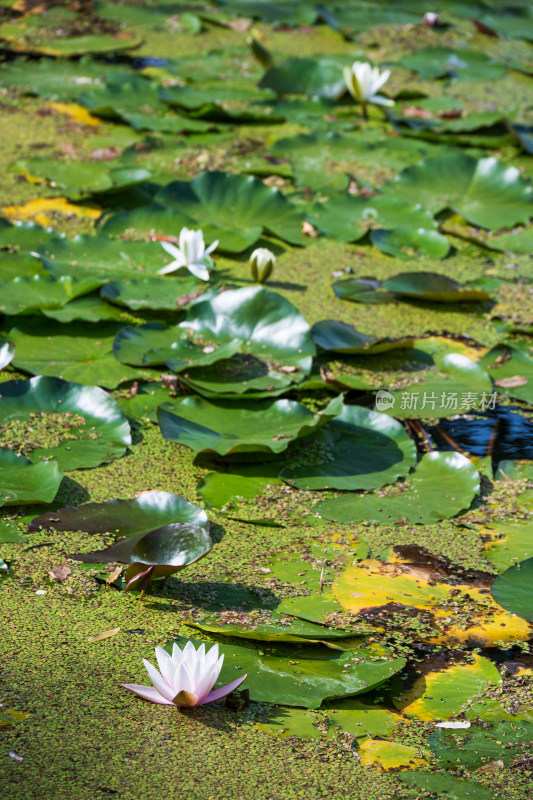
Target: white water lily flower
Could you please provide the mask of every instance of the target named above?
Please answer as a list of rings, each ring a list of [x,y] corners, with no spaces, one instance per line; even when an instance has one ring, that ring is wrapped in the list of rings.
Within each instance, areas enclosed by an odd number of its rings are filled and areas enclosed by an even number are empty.
[[[256,282],[262,283],[266,281],[271,274],[276,262],[276,257],[268,248],[257,248],[252,253],[249,260],[252,276]]]
[[[468,721],[449,721],[445,722],[437,723],[435,727],[450,729],[468,729],[472,724]]]
[[[172,656],[160,647],[154,648],[160,672],[144,658],[143,661],[154,687],[132,684],[122,684],[123,687],[152,702],[164,705],[195,706],[211,702],[226,696],[237,688],[247,678],[246,673],[233,681],[213,691],[212,690],[221,670],[224,658],[218,655],[218,645],[214,645],[206,654],[204,643],[196,650],[193,643],[189,641],[182,650],[175,642],[173,645]]]
[[[179,235],[179,247],[168,242],[162,241],[162,246],[169,255],[173,256],[175,260],[157,271],[162,275],[167,274],[185,268],[200,279],[205,281],[209,280],[209,269],[213,269],[214,263],[209,254],[214,251],[218,244],[218,239],[206,248],[202,230],[194,230],[183,227]]]
[[[385,70],[381,71],[378,67],[372,67],[370,63],[366,62],[355,61],[351,67],[346,66],[342,69],[346,85],[350,93],[363,107],[363,111],[366,116],[366,105],[370,103],[375,105],[390,106],[394,105],[394,101],[378,94],[379,91],[389,78],[390,74],[390,70]]]

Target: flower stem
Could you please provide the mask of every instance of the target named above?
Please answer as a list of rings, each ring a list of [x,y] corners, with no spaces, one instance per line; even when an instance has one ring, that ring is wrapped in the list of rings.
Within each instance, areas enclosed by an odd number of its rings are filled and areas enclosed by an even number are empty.
[[[367,104],[366,102],[362,102],[361,105],[362,109],[362,113],[363,119],[368,120],[368,115]]]

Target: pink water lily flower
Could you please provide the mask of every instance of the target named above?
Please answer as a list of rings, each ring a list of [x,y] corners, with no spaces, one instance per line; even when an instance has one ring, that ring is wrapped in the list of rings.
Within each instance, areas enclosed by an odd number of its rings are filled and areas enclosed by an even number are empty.
[[[179,235],[179,243],[178,247],[169,242],[161,241],[162,246],[168,254],[172,256],[175,260],[158,270],[158,274],[163,275],[182,269],[186,269],[201,280],[209,281],[209,270],[213,268],[214,264],[210,255],[218,245],[218,239],[206,248],[202,230],[194,230],[183,227]]]
[[[220,673],[224,658],[218,655],[218,645],[214,645],[206,654],[204,643],[196,650],[193,643],[188,641],[183,650],[174,642],[171,656],[162,647],[156,647],[155,652],[160,672],[144,658],[143,661],[154,687],[132,684],[122,684],[123,687],[152,702],[163,705],[190,706],[200,705],[220,699],[234,691],[247,678],[246,673],[228,684],[211,691]]]

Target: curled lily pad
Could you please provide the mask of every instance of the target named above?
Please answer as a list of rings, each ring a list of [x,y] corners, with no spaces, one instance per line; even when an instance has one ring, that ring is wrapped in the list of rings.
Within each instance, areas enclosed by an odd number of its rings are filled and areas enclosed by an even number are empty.
[[[101,388],[94,386],[86,386],[52,377],[40,376],[25,381],[15,380],[0,384],[0,430],[3,443],[22,452],[35,463],[54,458],[63,469],[72,469],[94,467],[111,461],[122,456],[132,441],[129,423],[115,401]]]
[[[130,228],[138,230],[153,230],[159,234],[175,234],[179,226],[202,227],[207,240],[208,236],[219,239],[221,249],[231,252],[240,252],[255,243],[264,230],[294,244],[306,244],[302,232],[303,214],[284,197],[278,189],[269,187],[256,178],[215,172],[203,172],[191,181],[174,181],[158,191],[152,205],[112,216],[104,225],[103,232],[116,235]]]
[[[53,512],[47,512],[31,521],[29,530],[52,529],[63,531],[82,531],[88,533],[112,534],[123,537],[140,537],[153,530],[173,524],[186,524],[202,527],[207,530],[209,526],[206,513],[198,506],[187,501],[182,497],[172,493],[156,491],[141,492],[133,499],[115,499],[98,503],[90,503],[79,506],[67,506]]]
[[[208,633],[214,633],[259,641],[314,643],[325,642],[352,638],[356,634],[352,631],[342,630],[290,617],[272,611],[266,621],[254,621],[253,615],[246,623],[222,621],[217,617],[205,619],[200,622],[190,623],[192,626]]]
[[[255,649],[223,644],[219,644],[219,651],[225,656],[220,679],[225,680],[242,672],[247,672],[247,686],[252,700],[308,708],[318,708],[323,700],[329,697],[344,697],[367,692],[382,683],[402,668],[406,662],[401,658],[393,658],[381,648],[375,648],[371,645],[346,651],[334,650],[320,646],[304,648],[294,655],[294,645],[279,645],[274,648],[267,648],[263,643],[261,652]],[[202,642],[192,639],[194,645],[198,646]],[[186,641],[177,639],[179,645]]]
[[[301,489],[310,490],[330,489],[347,490],[374,489],[396,481],[399,477],[408,473],[416,462],[416,446],[401,424],[386,415],[371,411],[363,407],[345,405],[340,413],[312,439],[324,448],[325,456],[323,463],[284,468],[279,475],[284,481]]]
[[[18,455],[9,449],[0,446],[0,506],[9,505],[24,505],[38,503],[51,503],[56,495],[63,477],[63,473],[56,462],[52,461],[33,463],[22,455]],[[15,533],[15,537],[9,536],[2,541],[17,541],[21,538]]]
[[[386,302],[396,299],[413,299],[443,303],[473,301],[483,301],[491,298],[488,289],[492,284],[484,279],[471,281],[462,284],[440,273],[421,271],[401,273],[382,281],[371,278],[354,278],[341,281],[334,284],[334,291],[339,298],[363,303]]]
[[[533,558],[529,558],[509,568],[497,578],[492,585],[492,595],[496,602],[512,613],[533,622]]]
[[[365,520],[388,523],[402,521],[423,524],[449,518],[468,508],[479,489],[479,474],[467,457],[455,452],[441,453],[433,452],[423,457],[414,473],[406,479],[402,486],[391,488],[390,493],[379,496],[371,494],[358,495],[348,494],[323,502],[314,508],[322,517],[344,523],[361,522]]]
[[[448,76],[460,80],[472,81],[477,80],[494,80],[504,77],[506,72],[505,66],[494,61],[483,52],[467,49],[455,51],[442,47],[428,47],[404,56],[401,60],[401,65],[407,69],[418,71],[423,79],[439,78]]]
[[[336,320],[324,320],[314,324],[311,330],[312,336],[316,345],[326,352],[363,355],[371,355],[391,350],[408,348],[414,344],[414,340],[406,338],[396,340],[392,339],[376,337],[359,332],[350,324]]]
[[[493,157],[477,159],[462,153],[451,153],[427,160],[406,168],[397,178],[384,186],[382,194],[411,203],[420,203],[434,215],[447,208],[451,209],[475,225],[492,230],[497,230],[520,223],[525,224],[533,215],[533,187],[522,177],[517,167],[507,166]]]
[[[158,408],[158,419],[164,438],[181,443],[197,452],[206,451],[226,455],[232,453],[266,452],[279,453],[286,449],[291,441],[307,435],[339,413],[342,408],[342,396],[332,399],[322,412],[314,414],[301,404],[284,399],[273,401],[222,401],[210,402],[200,397],[187,397],[173,403],[174,414],[163,407]]]

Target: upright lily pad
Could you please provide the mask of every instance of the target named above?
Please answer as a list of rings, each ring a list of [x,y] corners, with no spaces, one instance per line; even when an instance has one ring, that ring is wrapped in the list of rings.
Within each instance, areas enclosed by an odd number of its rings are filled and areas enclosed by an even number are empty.
[[[390,658],[379,649],[373,654],[372,647],[343,651],[332,650],[324,647],[308,647],[294,654],[294,646],[278,646],[265,652],[267,648],[263,646],[261,654],[258,650],[231,645],[219,644],[219,651],[225,656],[220,679],[224,682],[245,671],[248,675],[246,685],[252,700],[308,708],[318,708],[323,700],[329,697],[343,697],[365,693],[382,683],[402,668],[405,662],[402,658]],[[202,643],[197,640],[192,640],[195,647]],[[177,639],[177,643],[182,644],[187,640]]]
[[[186,397],[173,404],[174,414],[161,406],[158,411],[158,419],[164,438],[181,443],[197,452],[207,451],[225,455],[232,453],[266,452],[279,453],[286,449],[291,441],[307,435],[339,413],[342,408],[342,397],[334,398],[322,412],[314,414],[301,404],[284,399],[273,401],[222,401],[210,402],[200,397]]]
[[[312,439],[325,448],[328,457],[320,464],[284,468],[280,474],[281,479],[300,489],[310,490],[325,489],[352,490],[374,489],[396,481],[399,477],[408,473],[416,462],[416,446],[401,424],[389,417],[359,406],[345,406],[342,411]]]
[[[111,534],[121,537],[140,537],[153,530],[170,525],[183,524],[203,527],[206,531],[209,526],[205,511],[198,506],[187,501],[177,494],[157,491],[142,492],[132,499],[115,499],[98,503],[88,503],[77,507],[67,506],[56,511],[46,513],[32,520],[29,527],[29,531],[36,531],[40,529],[66,531],[81,531],[87,533]]]
[[[517,167],[507,166],[493,157],[477,159],[462,153],[444,155],[424,161],[417,165],[408,167],[394,180],[383,187],[383,194],[400,199],[407,203],[420,203],[432,213],[436,214],[448,208],[463,216],[470,223],[494,231],[520,223],[525,224],[533,215],[533,187],[523,179]]]
[[[533,558],[530,558],[511,567],[497,577],[492,586],[492,596],[499,604],[512,613],[533,622]]]
[[[314,509],[321,517],[344,523],[362,522],[366,520],[385,523],[404,521],[419,524],[426,524],[442,519],[447,519],[468,508],[479,489],[480,476],[468,458],[456,452],[441,453],[433,452],[423,457],[414,473],[406,479],[402,487],[395,487],[387,494],[379,496],[371,494],[356,495],[346,494],[319,504]]]
[[[2,440],[15,448],[19,445],[34,464],[53,457],[63,470],[94,467],[121,457],[132,441],[130,427],[124,415],[115,401],[102,389],[96,386],[86,386],[52,377],[40,376],[25,381],[19,380],[10,381],[0,385],[0,428]],[[52,432],[47,424],[48,414],[60,418],[54,423],[60,427]],[[43,423],[49,430],[39,431]]]
[[[52,461],[33,463],[28,459],[4,447],[0,447],[0,506],[9,505],[24,505],[38,503],[51,503],[56,495],[63,477],[63,473],[56,462]],[[11,535],[3,541],[19,540],[19,535],[14,539]]]

